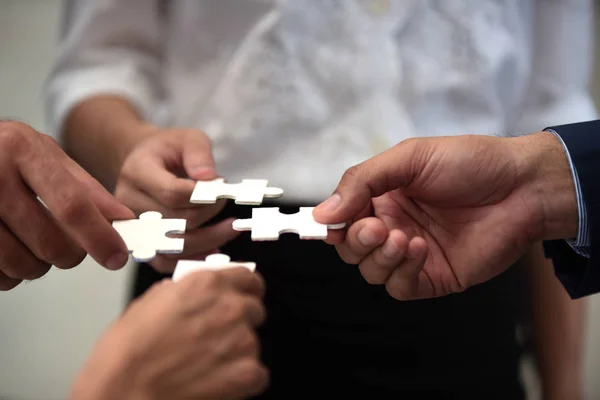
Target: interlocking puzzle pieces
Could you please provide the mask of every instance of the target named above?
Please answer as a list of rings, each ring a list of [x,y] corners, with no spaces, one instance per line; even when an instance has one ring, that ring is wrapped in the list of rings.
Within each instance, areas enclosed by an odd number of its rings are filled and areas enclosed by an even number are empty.
[[[112,225],[122,237],[133,257],[136,262],[145,262],[150,261],[155,257],[157,253],[168,254],[177,254],[183,252],[184,246],[184,238],[172,238],[165,236],[168,234],[181,234],[185,233],[186,227],[186,219],[162,219],[162,214],[154,211],[142,213],[138,219],[113,221]]]
[[[219,199],[234,199],[236,204],[241,205],[258,205],[262,204],[264,198],[276,198],[282,196],[283,190],[279,188],[272,187],[268,187],[268,180],[248,179],[241,180],[241,183],[226,183],[223,177],[209,181],[197,181],[189,202],[196,204],[213,204]]]
[[[185,276],[195,271],[210,270],[221,270],[229,268],[241,267],[246,268],[252,272],[255,272],[256,264],[253,262],[231,262],[230,257],[224,254],[210,254],[204,261],[190,260],[179,260],[177,264],[172,277],[173,281],[179,281]]]
[[[292,214],[281,214],[278,207],[266,207],[264,208],[253,208],[251,219],[238,219],[233,222],[233,229],[240,231],[251,231],[251,239],[254,241],[269,241],[278,240],[280,234],[285,233],[297,233],[301,239],[311,239],[322,240],[327,239],[328,229],[340,229],[345,227],[346,223],[328,225],[319,223],[315,221],[312,214],[314,207],[300,207],[299,212]]]

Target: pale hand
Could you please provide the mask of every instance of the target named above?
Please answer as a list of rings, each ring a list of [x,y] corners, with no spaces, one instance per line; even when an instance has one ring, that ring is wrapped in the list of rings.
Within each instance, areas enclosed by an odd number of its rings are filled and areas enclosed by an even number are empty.
[[[232,229],[232,220],[228,219],[210,226],[201,226],[218,214],[224,207],[224,200],[214,205],[196,205],[189,202],[195,184],[193,180],[204,180],[213,179],[217,177],[209,139],[203,132],[190,129],[162,129],[152,128],[152,132],[128,154],[121,169],[116,188],[116,197],[138,214],[147,211],[158,211],[166,218],[179,218],[187,220],[184,254],[173,255],[161,255],[152,261],[151,265],[160,272],[172,272],[178,259],[204,259],[207,255],[216,251],[220,247],[240,234]],[[139,128],[149,130],[146,126]]]
[[[99,341],[73,386],[70,400],[105,400],[120,399],[145,400],[172,399],[241,399],[260,393],[268,385],[268,372],[259,359],[259,345],[255,330],[265,319],[265,310],[261,300],[264,293],[264,283],[260,276],[242,268],[220,271],[203,271],[194,273],[177,282],[166,280],[156,284],[139,299],[135,301]]]

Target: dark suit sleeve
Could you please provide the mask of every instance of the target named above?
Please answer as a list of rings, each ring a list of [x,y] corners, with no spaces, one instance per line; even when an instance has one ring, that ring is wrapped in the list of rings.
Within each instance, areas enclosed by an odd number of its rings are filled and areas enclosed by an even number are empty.
[[[600,292],[600,121],[594,121],[553,127],[549,128],[555,131],[563,140],[569,152],[572,162],[576,169],[587,212],[590,238],[589,258],[578,255],[565,240],[549,241],[544,243],[545,252],[548,257],[552,258],[556,274],[572,298],[578,298]]]

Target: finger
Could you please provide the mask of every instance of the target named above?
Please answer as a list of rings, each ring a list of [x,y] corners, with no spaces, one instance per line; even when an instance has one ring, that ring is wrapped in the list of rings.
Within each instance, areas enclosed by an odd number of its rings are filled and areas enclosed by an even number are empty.
[[[363,260],[359,265],[359,269],[362,275],[369,284],[384,284],[390,277],[395,268],[403,262],[408,249],[409,240],[405,233],[399,230],[392,230],[389,234],[387,239],[384,244],[376,249]]]
[[[173,237],[184,237],[185,241],[183,254],[179,255],[183,257],[188,255],[195,254],[202,252],[206,252],[224,245],[240,235],[242,232],[235,231],[232,227],[233,219],[228,218],[213,225],[192,230],[187,232],[183,235],[173,235]]]
[[[5,274],[0,270],[0,291],[6,291],[10,290],[19,285],[22,281],[21,279],[15,279],[10,277]]]
[[[225,201],[219,201],[213,205],[196,205],[189,203],[189,207],[185,208],[171,209],[167,208],[162,204],[155,200],[147,194],[139,190],[139,188],[128,185],[119,185],[116,191],[116,195],[118,199],[127,205],[138,214],[148,211],[156,211],[161,213],[164,218],[171,218],[186,219],[187,223],[187,227],[193,229],[200,226],[220,213],[224,207],[226,203]]]
[[[220,370],[214,373],[217,378],[211,380],[211,384],[208,388],[207,393],[207,398],[211,397],[226,400],[236,400],[249,398],[263,392],[269,386],[269,371],[260,361],[253,357],[246,357],[223,366]]]
[[[260,298],[254,296],[244,295],[244,304],[245,312],[247,319],[252,327],[257,327],[261,325],[265,321],[266,317],[266,310]]]
[[[19,166],[22,176],[29,188],[41,198],[63,230],[74,239],[100,264],[110,269],[118,269],[124,266],[128,259],[128,252],[125,244],[120,236],[91,200],[84,186],[49,152],[39,151],[35,159],[29,159],[24,162],[20,159]]]
[[[242,233],[232,229],[232,219],[227,219],[217,223],[214,225],[189,231],[182,235],[177,234],[169,235],[174,238],[184,238],[184,249],[182,253],[165,255],[159,255],[149,263],[156,270],[163,273],[170,273],[174,271],[178,260],[186,259],[195,260],[197,259],[204,260],[207,255],[214,253],[215,248],[218,248],[234,239]]]
[[[405,260],[398,267],[394,269],[386,283],[386,289],[391,296],[398,300],[409,300],[433,297],[435,293],[434,289],[429,279],[423,271],[423,267],[427,257],[427,245],[424,238],[416,237],[410,240]]]
[[[43,135],[48,143],[48,147],[58,159],[61,159],[62,163],[69,172],[85,186],[92,200],[99,210],[109,221],[135,218],[135,214],[129,209],[122,204],[112,195],[95,179],[90,175],[78,164],[64,153],[52,138],[46,135]]]
[[[241,267],[234,268],[226,269],[215,272],[221,277],[234,289],[248,295],[255,296],[259,298],[263,298],[265,293],[265,284],[263,278],[257,273],[252,272],[245,268]]]
[[[176,254],[158,254],[153,260],[148,263],[154,269],[158,272],[164,274],[172,274],[177,266],[178,261],[183,259],[188,260],[205,260],[207,256],[214,253],[214,251],[211,252],[199,253],[183,257],[183,256]]]
[[[39,278],[47,273],[51,267],[49,263],[42,261],[37,258],[0,222],[0,269],[3,273],[3,275],[14,280],[33,280]]]
[[[211,144],[209,138],[203,133],[199,131],[192,131],[193,133],[186,137],[185,143],[183,149],[183,165],[186,172],[189,177],[194,180],[209,180],[217,178],[215,163],[212,154]]]
[[[377,247],[384,243],[388,235],[388,230],[380,219],[372,217],[360,220],[349,227],[344,242],[336,247],[340,256],[346,263],[353,264],[358,264]]]
[[[217,248],[211,250],[195,253],[185,256],[185,260],[205,260],[208,255],[221,253],[219,252],[221,251]],[[184,258],[180,255],[176,254],[164,254],[160,257],[164,257],[169,260],[177,260],[182,259]]]
[[[324,242],[332,245],[336,245],[344,243],[346,236],[349,225],[350,226],[355,222],[373,215],[373,209],[372,202],[369,202],[369,204],[351,220],[346,222],[346,228],[340,229],[328,230],[328,235]],[[313,211],[313,217],[314,215],[314,209]]]
[[[235,349],[229,353],[229,360],[234,361],[237,359],[248,357],[258,359],[260,356],[260,343],[255,330],[252,326],[246,323],[241,323],[231,330],[235,330],[229,337],[232,342],[231,346]]]
[[[6,226],[33,255],[38,259],[56,266],[62,269],[70,269],[80,264],[87,254],[79,245],[79,244],[64,232],[50,213],[29,189],[25,187],[21,180],[15,182],[11,182],[8,188],[11,194],[1,201],[0,215]]]
[[[208,255],[217,253],[220,251],[214,249],[206,252],[202,252],[183,257],[181,255],[173,254],[161,254],[156,256],[149,264],[158,272],[164,274],[169,274],[173,273],[180,259],[191,260],[197,260],[201,261],[205,260]]]
[[[362,163],[352,167],[345,172],[336,189],[331,197],[316,207],[313,214],[318,222],[331,224],[344,222],[351,219],[364,209],[372,199],[394,189],[406,187],[417,177],[427,161],[429,148],[425,139],[418,140],[415,139],[403,142],[388,150]]]
[[[190,205],[189,200],[195,185],[195,180],[202,179],[213,179],[217,177],[212,156],[210,144],[207,137],[199,131],[191,131],[182,142],[170,143],[171,151],[162,153],[148,153],[139,159],[139,167],[127,174],[131,182],[165,207],[169,209],[186,208]],[[173,172],[182,168],[191,179],[180,178]]]

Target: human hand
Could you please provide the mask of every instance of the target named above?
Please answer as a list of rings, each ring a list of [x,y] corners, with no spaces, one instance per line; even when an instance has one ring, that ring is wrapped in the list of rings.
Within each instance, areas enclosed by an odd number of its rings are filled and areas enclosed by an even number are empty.
[[[123,164],[116,188],[116,197],[138,214],[147,211],[158,211],[166,218],[177,218],[186,219],[188,228],[184,236],[185,240],[184,253],[175,255],[159,255],[150,264],[160,272],[172,272],[178,259],[203,259],[222,245],[236,237],[239,233],[232,229],[232,219],[225,220],[211,226],[199,227],[223,210],[225,202],[221,200],[214,205],[196,205],[189,202],[195,184],[194,180],[209,180],[217,177],[209,139],[203,132],[189,129],[169,129],[161,130],[157,129],[130,152]]]
[[[0,201],[0,290],[11,290],[23,280],[37,279],[47,273],[52,265],[62,269],[77,267],[88,253],[100,264],[110,269],[118,269],[126,264],[128,257],[127,249],[119,234],[112,228],[110,220],[133,218],[133,213],[114,199],[106,190],[63,152],[52,138],[40,133],[23,123],[8,121],[0,121],[0,186],[2,190]]]
[[[389,293],[397,299],[431,298],[462,291],[468,287],[492,278],[506,269],[537,241],[550,238],[558,232],[575,235],[577,228],[577,211],[574,188],[568,161],[560,143],[550,132],[516,138],[503,138],[476,136],[412,139],[403,142],[389,150],[348,170],[344,175],[333,196],[315,209],[314,216],[321,223],[352,221],[345,235],[331,232],[331,243],[336,243],[339,254],[347,263],[358,264],[363,277],[371,284],[385,284]]]
[[[165,280],[152,286],[147,293],[133,303],[100,340],[76,381],[70,398],[92,400],[123,398],[151,400],[156,399],[240,399],[260,393],[268,383],[268,372],[259,360],[259,345],[255,330],[265,319],[265,310],[261,300],[264,293],[264,283],[260,276],[243,268],[237,268],[220,271],[197,271],[176,282]]]

